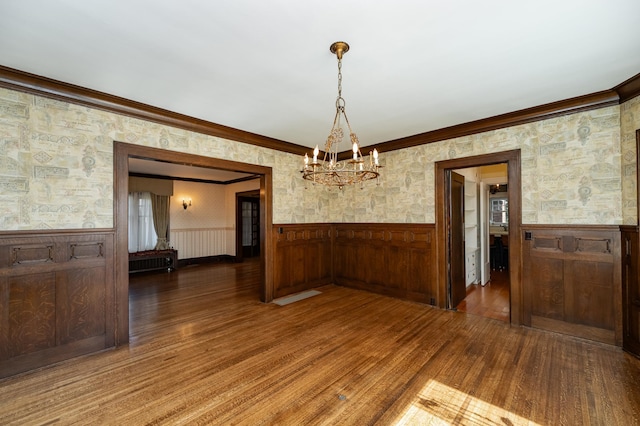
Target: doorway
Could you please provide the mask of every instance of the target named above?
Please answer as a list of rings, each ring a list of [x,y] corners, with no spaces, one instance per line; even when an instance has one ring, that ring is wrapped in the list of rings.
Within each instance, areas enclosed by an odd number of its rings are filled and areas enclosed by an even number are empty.
[[[236,257],[238,261],[242,261],[242,259],[255,257],[260,255],[260,246],[259,242],[260,228],[260,214],[259,191],[249,191],[236,194]]]
[[[509,225],[509,233],[504,237],[509,247],[508,257],[509,267],[507,273],[509,284],[509,309],[510,315],[509,322],[513,324],[522,324],[523,299],[521,277],[521,260],[522,256],[521,237],[521,203],[520,150],[512,150],[503,152],[436,162],[436,234],[438,273],[437,285],[438,291],[438,305],[448,309],[455,309],[454,300],[450,298],[451,290],[451,256],[463,256],[465,253],[452,254],[453,243],[450,238],[453,226],[460,226],[454,224],[450,212],[450,202],[452,198],[450,187],[450,177],[452,170],[486,166],[502,163],[507,163],[508,169]]]
[[[510,312],[510,290],[508,268],[508,237],[509,233],[508,210],[508,168],[506,163],[492,165],[452,170],[450,205],[463,204],[451,209],[451,250],[456,254],[452,257],[450,286],[453,295],[451,309],[505,322],[509,322]],[[461,243],[454,241],[457,234],[462,234],[462,249],[456,249]],[[461,182],[463,194],[457,195],[456,181]],[[457,210],[462,211],[462,217],[458,218]],[[457,269],[463,272],[455,274]],[[454,278],[462,274],[462,278]]]
[[[261,287],[261,301],[270,302],[273,298],[273,276],[267,265],[271,265],[273,261],[272,246],[267,242],[271,241],[272,219],[272,169],[269,167],[254,165],[149,147],[118,142],[114,142],[114,211],[114,223],[116,238],[115,261],[115,295],[116,311],[113,320],[116,324],[116,333],[115,340],[116,346],[128,343],[129,337],[128,284],[128,192],[129,158],[138,158],[208,168],[255,174],[260,176],[259,206],[259,232]]]

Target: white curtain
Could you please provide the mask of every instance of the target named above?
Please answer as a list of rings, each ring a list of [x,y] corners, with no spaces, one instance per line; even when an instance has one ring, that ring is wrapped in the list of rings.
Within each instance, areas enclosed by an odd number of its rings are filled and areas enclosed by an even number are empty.
[[[148,192],[134,192],[129,194],[128,246],[129,253],[148,250],[153,250],[156,244],[157,235],[154,228],[151,199],[151,194]]]

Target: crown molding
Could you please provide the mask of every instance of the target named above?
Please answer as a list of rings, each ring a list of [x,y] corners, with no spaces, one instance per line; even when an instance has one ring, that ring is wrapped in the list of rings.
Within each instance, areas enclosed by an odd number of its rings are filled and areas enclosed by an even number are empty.
[[[620,103],[623,103],[639,95],[640,95],[640,73],[639,73],[615,87],[614,89],[618,94],[620,98]]]
[[[132,117],[186,130],[262,147],[290,153],[303,155],[309,149],[300,145],[244,131],[199,119],[112,95],[14,69],[6,67],[0,65],[0,87],[72,103]]]
[[[0,65],[0,87],[55,99],[115,113],[208,135],[298,155],[303,155],[309,151],[308,147],[256,134],[210,122],[90,89],[6,67]],[[620,104],[640,94],[640,73],[612,89],[508,113],[384,142],[376,146],[379,152],[387,152],[513,126]],[[351,158],[351,150],[339,153],[339,160]]]
[[[379,152],[386,152],[470,135],[557,117],[619,104],[619,96],[614,90],[608,90],[529,108],[491,117],[402,138],[385,142],[376,146]],[[343,154],[349,157],[351,151],[340,153],[339,159],[343,159]]]

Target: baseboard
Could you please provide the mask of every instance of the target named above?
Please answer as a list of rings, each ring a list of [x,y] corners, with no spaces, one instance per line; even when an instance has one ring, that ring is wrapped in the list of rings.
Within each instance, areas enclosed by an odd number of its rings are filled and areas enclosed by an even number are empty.
[[[185,266],[198,264],[221,263],[235,263],[240,260],[236,256],[228,255],[217,255],[215,256],[210,256],[194,258],[182,259],[178,259],[178,265],[180,268]]]

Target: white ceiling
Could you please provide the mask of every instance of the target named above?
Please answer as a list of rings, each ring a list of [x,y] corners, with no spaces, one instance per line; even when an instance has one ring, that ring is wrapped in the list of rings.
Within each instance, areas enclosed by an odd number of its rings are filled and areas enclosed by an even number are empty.
[[[337,87],[337,60],[329,51],[330,43],[342,39],[352,46],[343,61],[343,93],[351,125],[365,146],[611,88],[640,72],[640,0],[540,0],[534,1],[488,0],[427,1],[413,0],[376,1],[354,0],[244,0],[224,1],[198,0],[0,0],[0,64],[5,66],[130,99],[227,126],[310,147],[323,144],[332,124]]]

